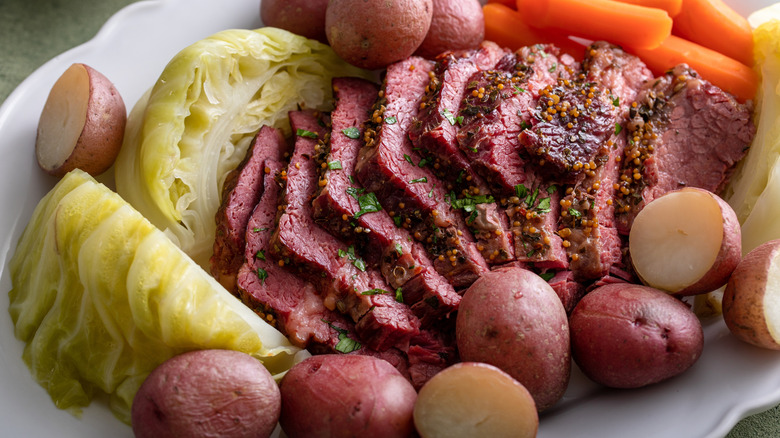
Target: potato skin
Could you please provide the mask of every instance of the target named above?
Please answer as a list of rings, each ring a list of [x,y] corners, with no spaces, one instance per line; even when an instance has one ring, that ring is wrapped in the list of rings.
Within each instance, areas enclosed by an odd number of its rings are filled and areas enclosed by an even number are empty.
[[[480,0],[433,0],[433,11],[430,28],[425,38],[414,54],[431,59],[446,51],[476,49],[484,39],[484,17]]]
[[[466,290],[460,305],[456,323],[456,340],[462,360],[492,364],[509,374],[529,390],[540,412],[550,407],[563,396],[569,381],[571,366],[569,328],[566,312],[560,299],[547,282],[533,272],[517,267],[509,267],[495,270],[484,274]]]
[[[325,31],[325,13],[329,0],[263,0],[260,5],[260,16],[265,25],[284,29],[299,35],[325,43],[327,42]]]
[[[662,381],[682,373],[695,363],[701,355],[703,344],[703,331],[699,320],[684,303],[662,291],[642,285],[616,283],[602,286],[591,291],[578,303],[570,317],[572,356],[584,374],[597,383],[614,388],[637,388]]]
[[[430,27],[433,9],[432,0],[386,0],[378,1],[356,0],[330,0],[326,12],[325,26],[327,39],[334,51],[344,60],[356,66],[367,69],[380,69],[410,56],[420,46]]]
[[[780,250],[780,240],[772,240],[756,247],[745,256],[732,274],[723,295],[722,307],[724,320],[731,333],[741,340],[759,347],[774,350],[780,350],[780,345],[772,336],[767,327],[764,299],[768,286],[770,269]]]
[[[290,438],[305,437],[345,437],[366,436],[374,438],[395,437],[410,437],[414,430],[413,410],[417,394],[411,383],[393,366],[387,361],[374,357],[359,355],[326,354],[311,357],[295,365],[287,372],[280,385],[282,401],[282,410],[280,421],[283,430]]]
[[[281,407],[280,391],[272,376],[258,360],[244,353],[228,350],[197,350],[178,355],[161,364],[147,377],[134,398],[131,415],[132,427],[136,438],[151,437],[159,438],[187,436],[194,437],[205,436],[236,437],[269,437],[278,423]]]
[[[741,233],[741,227],[735,211],[727,202],[717,195],[704,189],[689,187],[678,190],[685,191],[699,191],[707,194],[717,201],[723,216],[723,235],[720,251],[711,269],[697,282],[674,294],[678,296],[684,296],[695,295],[709,292],[719,288],[728,282],[730,276],[742,258]]]

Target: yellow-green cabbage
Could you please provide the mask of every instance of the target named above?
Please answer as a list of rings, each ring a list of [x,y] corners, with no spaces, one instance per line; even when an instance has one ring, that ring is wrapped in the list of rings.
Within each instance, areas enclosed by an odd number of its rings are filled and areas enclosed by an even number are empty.
[[[328,109],[332,102],[331,79],[335,76],[369,76],[369,72],[352,67],[340,60],[328,46],[279,29],[266,27],[256,30],[225,30],[183,49],[169,62],[149,94],[137,103],[129,118],[125,140],[116,164],[116,183],[118,192],[200,264],[205,267],[212,250],[215,228],[214,216],[220,203],[221,188],[228,173],[237,166],[245,154],[254,133],[263,125],[272,125],[289,134],[288,112],[298,107]]]
[[[227,291],[156,228],[118,195],[80,170],[74,170],[63,178],[38,204],[9,264],[12,284],[9,308],[16,336],[26,343],[22,356],[37,381],[46,389],[57,406],[77,413],[98,393],[109,393],[111,408],[118,418],[128,423],[132,398],[148,373],[165,360],[186,350],[214,348],[238,350],[257,357],[274,374],[279,376],[292,366],[296,354],[305,354]]]
[[[742,225],[742,248],[745,253],[766,241],[780,238],[780,191],[780,121],[780,20],[768,20],[754,29],[754,50],[756,66],[761,76],[761,85],[756,102],[757,132],[750,150],[735,172],[723,196],[734,209]]]

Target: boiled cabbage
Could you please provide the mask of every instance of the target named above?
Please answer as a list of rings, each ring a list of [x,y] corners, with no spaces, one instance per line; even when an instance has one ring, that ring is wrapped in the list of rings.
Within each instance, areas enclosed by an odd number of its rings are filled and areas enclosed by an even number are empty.
[[[297,353],[305,354],[227,291],[117,194],[78,169],[63,178],[39,203],[21,237],[9,265],[12,283],[9,308],[16,336],[26,343],[22,356],[35,378],[48,392],[58,407],[79,412],[80,408],[89,404],[94,394],[102,392],[110,395],[111,408],[118,418],[127,422],[133,397],[146,375],[159,364],[176,354],[193,349],[218,348],[243,351],[260,359],[273,374],[280,375],[290,367]]]
[[[263,125],[272,125],[290,134],[287,112],[298,107],[328,109],[332,102],[331,79],[335,76],[370,76],[369,72],[352,67],[340,60],[328,46],[279,29],[266,27],[256,30],[227,30],[195,43],[178,53],[167,65],[149,94],[137,103],[128,120],[125,141],[116,163],[116,183],[118,192],[200,264],[205,267],[212,250],[215,231],[214,217],[220,203],[221,188],[228,173],[240,163],[255,132]]]
[[[754,50],[756,66],[761,76],[761,86],[756,103],[757,131],[749,152],[737,168],[723,196],[734,209],[742,225],[742,250],[746,253],[760,244],[769,240],[780,238],[780,223],[777,219],[780,215],[780,20],[771,20],[759,25],[754,31]]]

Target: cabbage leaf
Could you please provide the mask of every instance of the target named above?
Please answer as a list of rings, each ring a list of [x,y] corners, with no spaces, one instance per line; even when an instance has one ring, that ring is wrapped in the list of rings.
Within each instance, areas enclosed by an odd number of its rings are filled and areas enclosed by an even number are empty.
[[[289,136],[290,130],[287,113],[299,107],[328,110],[332,102],[331,78],[335,76],[356,76],[371,77],[372,73],[350,66],[338,58],[329,46],[276,28],[267,27],[256,30],[226,30],[199,41],[179,52],[164,69],[150,92],[136,104],[128,119],[125,140],[116,164],[116,184],[118,192],[200,264],[205,267],[212,250],[215,231],[214,217],[219,206],[222,186],[228,173],[238,165],[246,153],[253,136],[262,125],[276,126]]]
[[[144,378],[164,360],[187,350],[214,348],[237,350],[250,354],[262,361],[272,374],[280,377],[303,352],[231,294],[118,195],[79,169],[68,174],[40,201],[21,237],[9,265],[12,284],[9,309],[17,338],[25,342],[23,357],[36,381],[46,389],[57,406],[77,414],[98,393],[109,394],[111,409],[119,419],[128,422],[132,400]]]
[[[757,69],[762,80],[756,102],[757,131],[750,149],[745,158],[741,161],[723,195],[735,211],[742,225],[742,249],[745,254],[760,244],[769,240],[780,238],[780,223],[777,219],[780,215],[780,20],[768,20],[754,29],[754,55]]]

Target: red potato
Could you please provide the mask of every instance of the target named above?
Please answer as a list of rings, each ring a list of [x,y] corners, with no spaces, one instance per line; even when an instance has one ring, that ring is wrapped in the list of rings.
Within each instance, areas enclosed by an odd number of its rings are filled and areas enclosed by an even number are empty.
[[[396,437],[409,437],[413,432],[413,410],[417,394],[410,382],[394,367],[387,361],[374,357],[357,355],[325,354],[311,357],[297,364],[290,369],[281,382],[282,411],[280,421],[283,431],[291,438],[344,437],[367,436],[373,438]]]
[[[197,350],[175,356],[157,367],[145,380],[133,400],[131,416],[133,432],[137,438],[194,437],[220,436],[224,438],[253,437],[269,437],[277,424],[281,408],[280,390],[273,378],[260,361],[244,353],[228,350]]]
[[[650,202],[639,212],[632,225],[629,236],[629,249],[632,262],[637,274],[646,285],[680,296],[710,292],[724,285],[741,259],[741,229],[735,212],[723,199],[708,191],[696,188],[682,188],[668,193]]]
[[[431,59],[445,51],[458,50],[476,49],[484,39],[485,31],[484,17],[480,0],[433,0],[433,10],[430,28],[425,38],[414,54]]]
[[[35,147],[36,158],[40,168],[51,175],[60,177],[77,167],[96,177],[110,168],[117,156],[122,144],[127,115],[123,99],[111,81],[98,71],[83,63],[75,63],[69,67],[55,83],[52,88],[40,116]]]
[[[327,42],[325,31],[325,16],[328,0],[263,0],[260,5],[260,15],[264,25],[280,28],[311,39],[315,39],[323,43]]]
[[[416,428],[422,438],[461,438],[484,437],[499,438],[503,437],[522,438],[531,438],[536,436],[539,421],[536,407],[532,396],[525,387],[506,373],[494,366],[488,364],[475,362],[461,362],[447,368],[435,375],[420,389],[414,409],[414,420]]]
[[[326,12],[325,26],[327,39],[336,54],[346,61],[356,66],[367,69],[380,69],[410,56],[420,45],[426,36],[430,27],[433,9],[432,0],[390,0],[376,1],[354,0],[330,0]]]
[[[692,366],[701,355],[703,347],[703,333],[701,324],[695,315],[684,303],[662,291],[645,286],[626,283],[617,283],[600,287],[589,292],[576,306],[570,318],[572,354],[574,360],[586,376],[598,383],[615,388],[635,388],[657,383],[680,374]]]
[[[484,274],[468,288],[462,299],[456,321],[456,340],[462,361],[489,363],[506,372],[529,390],[540,412],[550,407],[561,398],[568,384],[571,368],[569,330],[567,315],[561,301],[550,285],[535,273],[522,268],[513,267],[497,269]]]
[[[732,333],[741,340],[762,348],[780,350],[780,240],[772,240],[757,247],[748,253],[733,272],[723,295],[722,308],[724,321]]]

